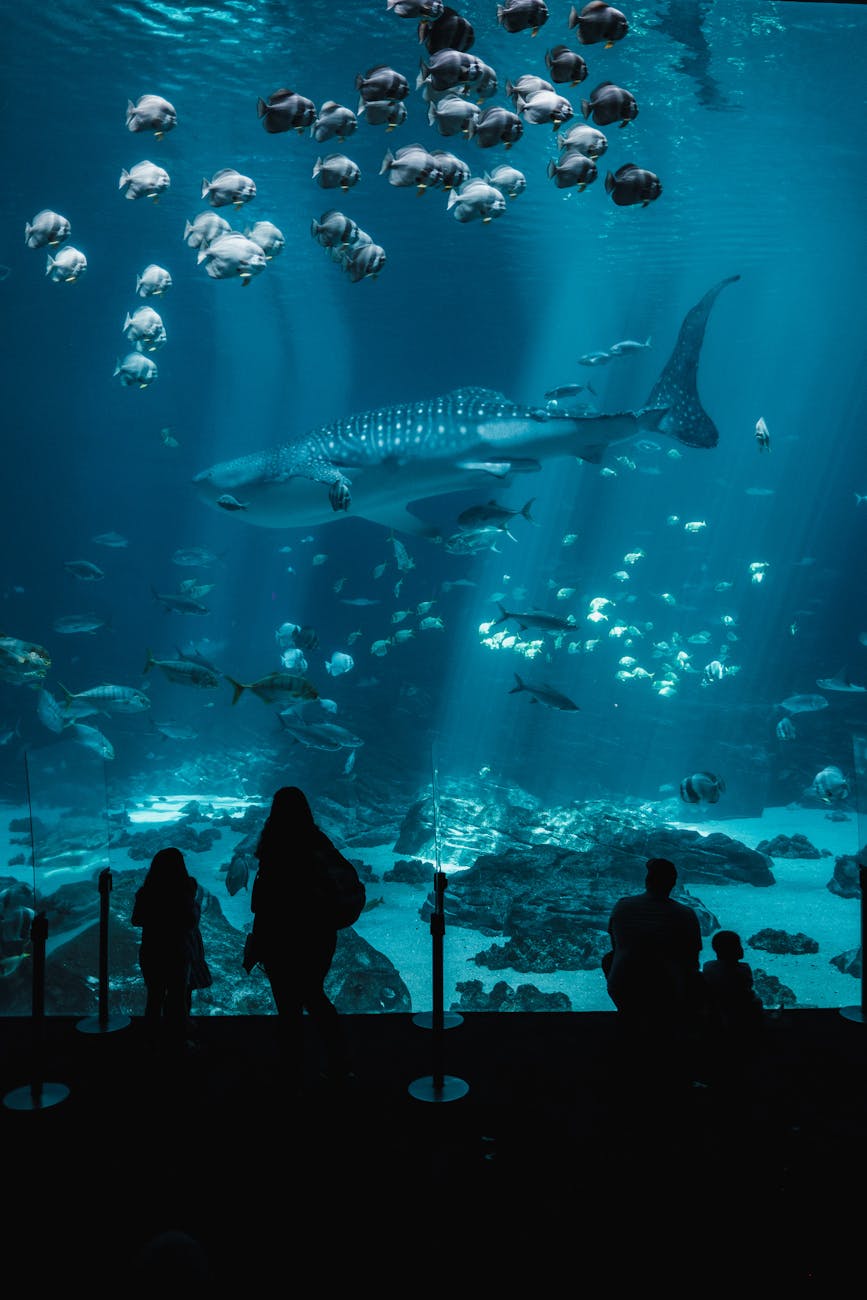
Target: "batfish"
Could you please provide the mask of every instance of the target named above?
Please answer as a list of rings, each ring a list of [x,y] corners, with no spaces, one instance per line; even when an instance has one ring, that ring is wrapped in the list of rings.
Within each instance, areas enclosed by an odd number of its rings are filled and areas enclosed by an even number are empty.
[[[500,393],[482,388],[462,388],[441,396],[352,415],[265,450],[216,464],[194,476],[201,497],[214,507],[227,492],[248,503],[246,509],[231,516],[262,527],[309,528],[343,517],[361,517],[409,535],[437,535],[437,530],[412,509],[417,504],[449,494],[489,487],[492,478],[502,481],[556,458],[571,457],[599,464],[610,447],[644,434],[664,433],[691,447],[710,448],[718,444],[718,431],[700,403],[696,375],[709,314],[721,289],[741,277],[734,275],[714,286],[684,318],[672,353],[644,408],[612,414],[583,414],[520,405]]]

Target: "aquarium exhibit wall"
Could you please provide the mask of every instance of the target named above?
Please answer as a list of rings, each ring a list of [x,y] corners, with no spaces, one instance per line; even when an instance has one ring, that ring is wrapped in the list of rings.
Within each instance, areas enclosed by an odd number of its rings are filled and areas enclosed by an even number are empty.
[[[622,5],[623,21],[568,5],[365,3],[58,3],[45,9],[4,3],[0,312],[5,411],[0,686],[0,1015],[30,1013],[35,914],[47,920],[45,1011],[92,1016],[98,1004],[100,885],[108,882],[109,1010],[138,1015],[144,1007],[131,900],[156,849],[177,845],[198,883],[211,986],[194,994],[197,1015],[272,1012],[265,976],[241,968],[258,834],[274,790],[296,784],[367,883],[367,909],[340,940],[327,988],[343,1012],[428,1011],[432,1005],[433,871],[446,872],[443,990],[446,1010],[611,1010],[600,965],[613,901],[642,887],[646,858],[668,856],[679,866],[678,895],[698,910],[707,958],[716,928],[738,930],[766,1007],[841,1007],[858,1002],[867,681],[864,216],[866,10],[861,5],[697,0]]]

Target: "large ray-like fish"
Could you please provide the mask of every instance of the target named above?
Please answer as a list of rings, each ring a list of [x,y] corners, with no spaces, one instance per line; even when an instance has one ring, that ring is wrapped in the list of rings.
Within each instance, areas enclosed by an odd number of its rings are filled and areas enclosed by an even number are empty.
[[[433,399],[402,404],[341,419],[275,447],[214,465],[198,474],[194,480],[203,498],[214,506],[227,491],[247,502],[243,520],[266,527],[311,527],[345,516],[361,517],[405,533],[427,536],[437,531],[412,510],[418,502],[491,484],[491,477],[506,481],[512,474],[540,468],[542,463],[563,456],[599,463],[609,447],[644,433],[663,432],[692,447],[707,448],[717,445],[719,434],[701,404],[697,387],[697,371],[708,317],[720,290],[740,277],[733,276],[715,285],[685,317],[673,351],[645,406],[638,411],[613,414],[577,415],[518,405],[496,391],[467,387]]]

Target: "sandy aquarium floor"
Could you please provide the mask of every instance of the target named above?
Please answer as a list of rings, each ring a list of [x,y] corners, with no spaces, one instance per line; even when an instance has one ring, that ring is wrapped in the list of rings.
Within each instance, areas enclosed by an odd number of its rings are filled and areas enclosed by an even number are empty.
[[[826,1008],[859,1004],[860,983],[831,965],[831,958],[860,944],[860,908],[858,899],[842,899],[828,890],[836,856],[857,853],[858,823],[853,813],[845,823],[828,820],[823,809],[767,808],[761,818],[679,823],[707,833],[719,831],[752,847],[779,834],[803,834],[814,846],[830,855],[817,859],[774,859],[775,884],[769,888],[696,886],[693,892],[725,927],[741,933],[750,965],[777,977],[796,994],[797,1006]],[[433,942],[429,923],[419,915],[427,890],[423,887],[380,880],[398,859],[388,846],[357,851],[380,879],[368,887],[368,898],[376,903],[357,922],[356,932],[393,961],[409,990],[413,1012],[431,1010]],[[459,1001],[457,983],[478,979],[486,992],[502,979],[513,988],[530,983],[543,992],[566,992],[574,1010],[611,1010],[601,971],[580,972],[528,973],[507,969],[492,971],[473,962],[474,955],[499,940],[454,925],[446,929],[444,944],[444,1000],[446,1009]],[[229,896],[220,867],[228,863],[236,840],[230,831],[225,831],[207,852],[188,856],[188,867],[201,884],[218,898],[227,920],[241,931],[251,924],[248,890]],[[819,943],[819,952],[813,955],[779,956],[749,947],[747,939],[765,927],[805,933]],[[58,863],[41,873],[42,888],[51,890],[66,882],[85,879],[93,873],[93,865],[67,866]],[[5,863],[22,849],[10,841],[9,820],[26,816],[26,809],[0,804],[0,852]],[[125,851],[112,851],[108,865],[114,873],[144,864],[131,862]],[[32,881],[30,868],[3,866],[0,873]],[[703,960],[713,956],[707,940]]]

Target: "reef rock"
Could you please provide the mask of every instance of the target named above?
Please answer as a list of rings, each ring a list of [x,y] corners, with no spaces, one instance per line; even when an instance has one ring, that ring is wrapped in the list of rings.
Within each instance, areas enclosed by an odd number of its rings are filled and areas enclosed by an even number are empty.
[[[757,846],[757,851],[764,853],[772,858],[795,859],[817,859],[823,856],[831,856],[830,851],[817,849],[803,834],[797,833],[791,836],[780,834],[769,840],[761,840]]]
[[[498,981],[489,993],[484,993],[481,980],[472,980],[456,983],[456,989],[460,996],[460,1001],[451,1003],[450,1011],[514,1012],[569,1011],[573,1008],[571,1002],[565,992],[543,993],[533,984],[521,984],[514,990],[504,981]]]
[[[383,873],[382,880],[425,886],[429,885],[434,869],[433,864],[416,858],[411,860],[401,859],[394,863],[391,869]]]
[[[832,877],[827,886],[829,891],[843,898],[860,898],[860,864],[867,861],[867,848],[861,850],[857,858],[850,855],[844,855],[836,858]]]
[[[862,949],[860,945],[857,949],[851,949],[830,959],[830,964],[834,966],[842,973],[861,979],[862,973]]]
[[[753,973],[754,977],[754,989],[763,1005],[767,1009],[780,1009],[786,1006],[794,1006],[798,1002],[793,990],[781,982],[777,976],[769,974],[761,968],[756,968]]]
[[[819,943],[802,932],[792,934],[782,930],[770,928],[763,928],[747,940],[747,946],[779,955],[800,955],[817,953],[819,949]]]
[[[666,856],[676,863],[681,879],[718,885],[745,884],[764,887],[775,884],[769,857],[720,832],[704,835],[695,830],[661,823],[655,810],[647,805],[619,805],[598,799],[550,809],[516,789],[481,799],[467,797],[457,785],[456,792],[439,798],[439,821],[448,832],[450,865],[470,868],[483,855],[514,850],[557,848],[574,852],[586,863],[588,876],[595,876],[600,869],[642,889],[647,859]],[[428,794],[415,801],[406,814],[393,851],[414,856],[433,856],[434,823],[432,798]]]

